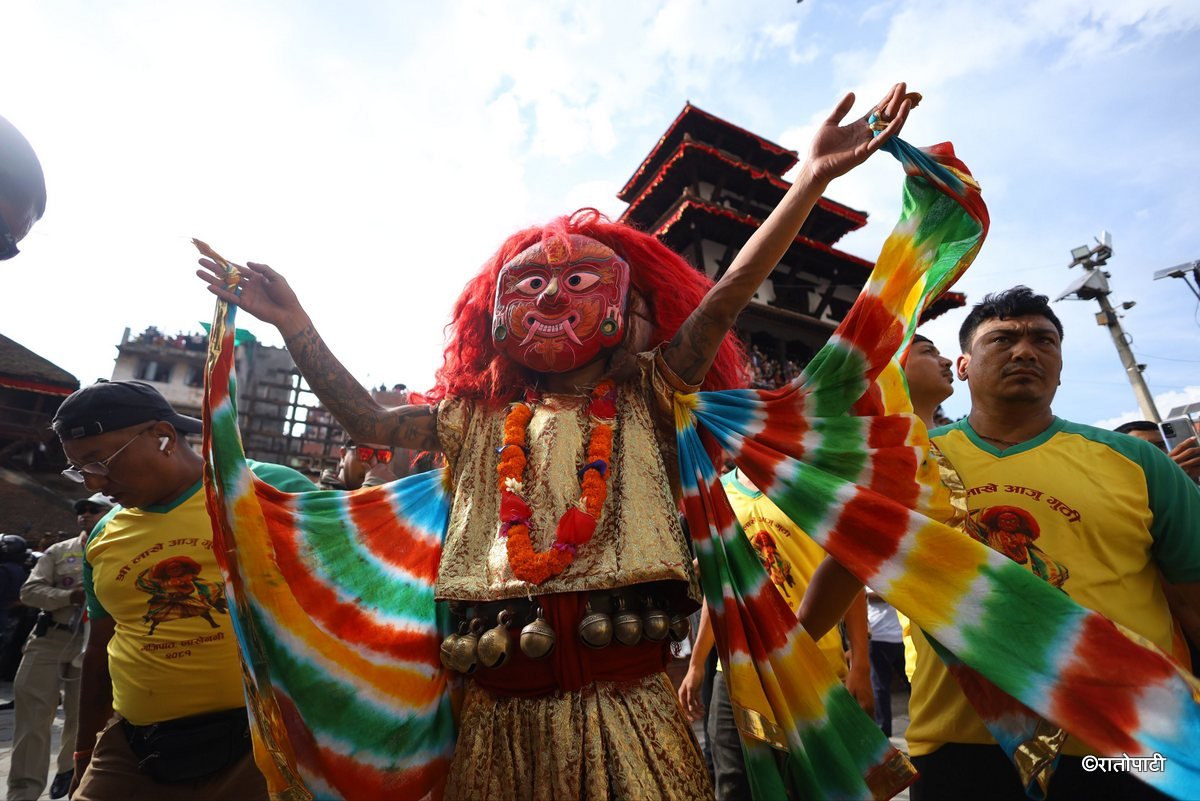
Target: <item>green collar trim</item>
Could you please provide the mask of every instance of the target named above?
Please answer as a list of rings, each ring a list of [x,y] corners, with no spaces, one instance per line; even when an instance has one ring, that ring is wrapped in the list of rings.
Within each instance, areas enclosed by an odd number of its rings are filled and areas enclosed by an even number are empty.
[[[1063,429],[1066,423],[1063,419],[1054,417],[1052,423],[1042,432],[1035,437],[1019,444],[1005,449],[1001,449],[981,438],[970,425],[968,418],[964,417],[959,424],[959,428],[976,447],[985,452],[1001,458],[1017,455],[1029,451],[1042,445]]]
[[[756,499],[763,496],[762,492],[758,490],[753,490],[746,486],[738,480],[736,470],[728,473],[723,480],[727,485],[731,485],[743,494],[748,496],[753,499]]]
[[[204,479],[200,479],[191,487],[169,504],[158,504],[141,507],[143,511],[154,513],[163,514],[168,513],[187,501],[192,497],[201,489]]]

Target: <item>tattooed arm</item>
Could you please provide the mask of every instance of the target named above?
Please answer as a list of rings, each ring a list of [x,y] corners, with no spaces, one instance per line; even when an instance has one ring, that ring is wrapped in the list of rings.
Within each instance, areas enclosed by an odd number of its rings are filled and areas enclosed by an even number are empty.
[[[212,293],[279,329],[294,360],[313,391],[354,440],[417,450],[439,450],[434,411],[432,406],[412,405],[388,408],[381,405],[356,381],[325,344],[285,279],[268,266],[250,262],[242,269],[241,294],[235,294],[224,285],[225,270],[208,258],[199,260],[204,269],[196,272],[208,285]]]
[[[667,364],[685,382],[697,384],[702,382],[724,338],[739,315],[791,245],[808,215],[831,180],[860,164],[901,128],[911,105],[901,82],[876,107],[890,123],[878,136],[873,136],[865,117],[844,126],[838,126],[853,105],[854,94],[848,94],[818,129],[798,178],[780,203],[747,242],[726,272],[682,325],[663,354]]]
[[[416,450],[440,450],[436,435],[436,419],[433,405],[410,405],[388,408],[381,405],[354,379],[328,348],[309,320],[302,329],[291,336],[285,335],[285,343],[312,390],[353,438],[359,442],[379,443]]]

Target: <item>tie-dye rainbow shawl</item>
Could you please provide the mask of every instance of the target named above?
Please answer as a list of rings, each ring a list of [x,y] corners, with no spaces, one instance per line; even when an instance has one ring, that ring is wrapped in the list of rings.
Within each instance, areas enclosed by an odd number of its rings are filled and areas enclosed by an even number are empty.
[[[826,346],[793,385],[773,392],[745,390],[680,396],[676,412],[685,508],[702,567],[703,590],[715,616],[718,646],[728,670],[755,793],[757,797],[862,798],[890,796],[910,778],[909,767],[836,680],[821,654],[773,589],[731,511],[703,441],[717,442],[779,507],[854,573],[925,629],[974,688],[987,722],[1012,752],[1042,715],[1111,755],[1163,753],[1168,769],[1146,780],[1181,798],[1200,795],[1200,759],[1189,745],[1200,740],[1197,696],[1175,665],[993,551],[934,520],[948,519],[947,493],[938,481],[924,428],[908,409],[902,375],[894,361],[928,302],[949,286],[976,253],[988,220],[976,186],[947,145],[921,152],[894,139],[887,145],[907,170],[904,212],[858,302]],[[235,410],[234,308],[218,302],[210,343],[204,406],[207,498],[242,653],[258,763],[277,799],[439,797],[456,738],[449,678],[438,662],[438,646],[447,621],[432,596],[448,512],[446,478],[440,470],[357,492],[282,493],[257,480],[245,465]]]
[[[817,786],[800,781],[807,797],[864,797],[897,774],[881,744],[854,749],[867,741],[848,696],[769,581],[730,508],[704,442],[715,442],[781,510],[851,572],[924,629],[993,734],[1020,770],[1030,796],[1041,797],[1058,751],[1045,747],[1059,726],[1111,757],[1164,755],[1166,770],[1138,774],[1147,782],[1178,798],[1200,797],[1200,684],[1159,650],[1074,601],[1007,558],[940,522],[954,517],[923,423],[912,414],[896,357],[908,343],[921,311],[962,273],[979,248],[989,222],[975,182],[947,144],[922,151],[894,139],[886,145],[908,172],[902,218],[887,242],[863,293],[829,342],[791,385],[774,391],[738,390],[677,396],[676,414],[685,510],[698,553],[704,593],[716,622],[717,641],[743,732],[743,744],[756,796],[781,797],[779,783],[810,776]],[[847,758],[831,761],[829,752],[841,744]],[[776,743],[774,758],[763,741]]]
[[[230,612],[242,652],[247,700],[254,726],[255,756],[274,798],[298,801],[313,799],[402,799],[440,796],[457,736],[447,676],[439,661],[439,644],[450,623],[432,595],[450,506],[442,470],[355,492],[327,491],[287,494],[268,486],[247,469],[237,424],[234,354],[234,308],[219,302],[210,340],[204,410],[205,487],[216,549],[233,603]]]

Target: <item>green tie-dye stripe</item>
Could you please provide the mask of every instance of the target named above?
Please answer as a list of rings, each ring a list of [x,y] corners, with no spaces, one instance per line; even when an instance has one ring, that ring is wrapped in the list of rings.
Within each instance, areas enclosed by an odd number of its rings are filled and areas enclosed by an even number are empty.
[[[297,523],[305,537],[296,543],[302,555],[306,552],[312,555],[315,569],[323,582],[337,588],[358,603],[397,617],[414,618],[413,610],[433,610],[433,587],[423,582],[384,571],[379,564],[370,559],[359,550],[345,506],[345,493],[330,492],[309,493],[298,497]],[[416,619],[429,619],[423,612]],[[337,518],[330,511],[341,512]]]
[[[361,693],[361,688],[340,680],[323,669],[299,658],[273,636],[268,617],[255,607],[252,614],[271,669],[273,683],[297,703],[302,703],[301,714],[309,730],[343,741],[351,755],[365,750],[381,763],[403,754],[418,755],[430,746],[453,741],[455,733],[448,697],[442,696],[432,714],[395,715]]]
[[[868,364],[862,353],[844,342],[828,342],[816,355],[805,369],[805,387],[808,391],[805,414],[813,418],[842,416],[865,393],[867,386],[865,375]]]

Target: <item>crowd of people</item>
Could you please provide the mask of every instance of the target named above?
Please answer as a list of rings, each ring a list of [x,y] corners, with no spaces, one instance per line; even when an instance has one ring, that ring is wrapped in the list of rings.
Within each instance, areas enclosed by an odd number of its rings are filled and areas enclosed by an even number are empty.
[[[736,387],[751,367],[754,387],[778,388],[798,376],[803,366],[742,349],[729,332],[738,314],[786,250],[829,181],[860,164],[899,130],[914,101],[901,83],[865,118],[842,125],[851,96],[819,127],[802,175],[713,289],[700,274],[654,239],[587,212],[520,232],[506,242],[459,298],[446,361],[425,403],[383,408],[334,359],[283,276],[252,262],[232,274],[224,262],[206,257],[200,274],[215,295],[278,328],[312,389],[353,437],[318,482],[280,465],[250,463],[266,493],[365,493],[387,486],[398,450],[441,455],[450,489],[448,528],[437,569],[435,595],[448,603],[456,632],[443,645],[443,663],[466,682],[448,783],[420,789],[450,798],[747,798],[754,794],[745,711],[712,647],[725,632],[700,590],[690,539],[679,520],[680,477],[675,469],[675,394]],[[253,709],[278,708],[295,740],[269,750],[247,706],[240,650],[254,625],[222,572],[244,569],[233,549],[219,556],[202,477],[223,455],[197,452],[186,437],[202,433],[200,421],[181,415],[148,383],[115,380],[82,388],[64,401],[52,421],[74,478],[92,493],[76,502],[79,531],[49,546],[28,572],[26,542],[0,536],[0,623],[16,601],[42,611],[26,642],[14,685],[16,723],[8,787],[9,801],[32,801],[48,783],[51,723],[61,702],[66,716],[50,796],[80,799],[255,799],[301,788],[333,796],[357,785],[330,766],[330,753],[354,760],[369,747],[299,737],[319,726],[301,697],[254,698]],[[1051,410],[1062,368],[1063,327],[1044,296],[1019,286],[984,297],[967,315],[953,362],[919,334],[900,357],[921,441],[926,431],[958,516],[946,522],[1192,669],[1200,636],[1200,447],[1192,436],[1168,452],[1152,423],[1110,432],[1058,418]],[[983,722],[938,645],[831,557],[735,466],[720,483],[762,572],[864,711],[891,737],[891,687],[911,681],[906,751],[916,769],[912,799],[1022,798],[1037,785],[1048,799],[1165,797],[1130,774],[1089,771],[1090,746],[1047,720],[1032,761],[1012,760]],[[8,258],[45,208],[45,188],[28,142],[0,118],[0,258]],[[458,660],[459,647],[488,628],[515,639],[493,667]],[[676,689],[661,674],[674,639],[692,643],[687,670]],[[958,379],[968,387],[971,411],[953,424],[936,416]],[[373,601],[330,596],[313,603],[346,614]],[[700,749],[686,718],[707,719]],[[353,765],[393,764],[375,750]],[[682,622],[700,610],[695,633]]]
[[[751,372],[750,386],[761,389],[773,389],[783,386],[799,376],[803,367],[791,358],[785,358],[781,361],[767,356],[757,345],[752,344],[748,350]]]

